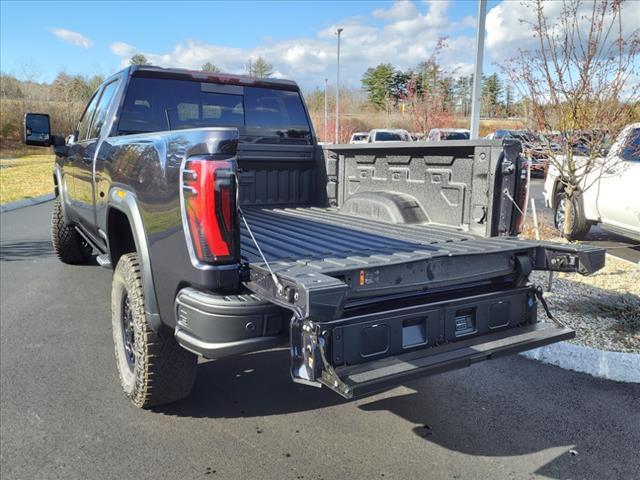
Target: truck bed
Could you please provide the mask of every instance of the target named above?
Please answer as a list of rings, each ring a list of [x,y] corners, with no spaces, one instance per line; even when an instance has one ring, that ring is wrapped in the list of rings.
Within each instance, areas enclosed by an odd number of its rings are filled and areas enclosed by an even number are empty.
[[[531,247],[534,243],[504,237],[484,238],[450,227],[433,224],[392,224],[342,213],[336,208],[261,208],[251,207],[244,209],[245,217],[267,260],[275,271],[304,265],[319,273],[333,273],[356,268],[367,268],[422,260],[437,257],[472,256],[521,251]],[[264,263],[256,247],[243,224],[241,238],[242,259],[250,264],[260,265]]]

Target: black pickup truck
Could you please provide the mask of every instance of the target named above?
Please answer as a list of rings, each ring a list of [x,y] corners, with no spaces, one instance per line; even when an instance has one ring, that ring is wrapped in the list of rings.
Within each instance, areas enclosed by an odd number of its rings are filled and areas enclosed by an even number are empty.
[[[537,314],[542,292],[527,281],[532,269],[590,273],[604,266],[604,250],[595,247],[527,241],[516,238],[527,193],[526,174],[519,143],[487,140],[359,145],[318,145],[299,87],[294,82],[133,65],[106,80],[89,102],[74,134],[68,139],[52,134],[47,114],[26,114],[24,128],[26,144],[53,147],[56,153],[52,239],[56,253],[64,263],[87,263],[95,250],[99,264],[114,269],[112,289],[112,324],[117,366],[124,391],[137,407],[151,407],[188,396],[195,379],[198,354],[211,359],[278,346],[289,341],[292,380],[316,386],[324,385],[349,398],[395,385],[410,379],[571,338],[575,332],[554,323],[538,323]]]

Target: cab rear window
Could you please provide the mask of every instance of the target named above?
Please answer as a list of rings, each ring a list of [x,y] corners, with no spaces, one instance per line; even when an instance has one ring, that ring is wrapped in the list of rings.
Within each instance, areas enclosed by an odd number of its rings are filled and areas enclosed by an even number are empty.
[[[306,112],[299,92],[269,88],[214,84],[185,80],[133,77],[128,88],[118,125],[118,134],[122,135],[160,131],[207,127],[238,127],[241,141],[249,143],[272,143],[311,144],[311,130]]]

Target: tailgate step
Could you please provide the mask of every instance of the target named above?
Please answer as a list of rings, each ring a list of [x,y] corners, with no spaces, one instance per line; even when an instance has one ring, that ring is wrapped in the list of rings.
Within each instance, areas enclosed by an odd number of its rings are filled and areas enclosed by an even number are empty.
[[[348,399],[384,389],[415,378],[468,366],[479,361],[519,352],[575,337],[575,332],[568,328],[542,323],[518,327],[518,334],[512,330],[486,335],[472,339],[426,349],[353,366],[340,367],[334,370],[343,383],[343,388],[335,390]]]

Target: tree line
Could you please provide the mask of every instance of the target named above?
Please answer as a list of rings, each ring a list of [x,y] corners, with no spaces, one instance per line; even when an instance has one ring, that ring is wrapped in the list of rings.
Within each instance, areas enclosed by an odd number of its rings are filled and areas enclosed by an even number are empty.
[[[249,76],[260,78],[267,78],[272,76],[274,72],[274,68],[272,64],[260,56],[255,59],[250,57],[245,66]],[[132,65],[153,65],[144,54],[135,54],[130,58],[129,63]],[[221,73],[220,68],[211,62],[209,61],[200,66],[202,71],[212,73]]]
[[[368,101],[375,109],[389,111],[400,109],[405,109],[417,100],[436,99],[443,111],[462,116],[469,116],[471,112],[473,75],[454,76],[445,72],[434,58],[420,63],[414,68],[403,71],[388,63],[381,64],[366,70],[362,78],[362,86],[367,95]],[[519,113],[514,97],[513,88],[510,83],[504,81],[496,72],[482,77],[481,104],[481,115],[485,117],[509,117]]]

